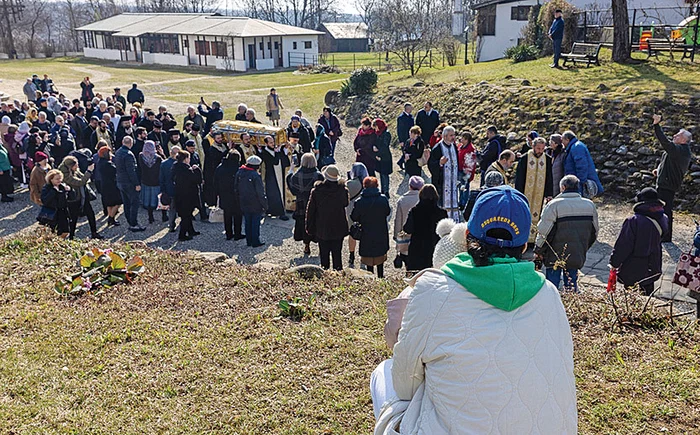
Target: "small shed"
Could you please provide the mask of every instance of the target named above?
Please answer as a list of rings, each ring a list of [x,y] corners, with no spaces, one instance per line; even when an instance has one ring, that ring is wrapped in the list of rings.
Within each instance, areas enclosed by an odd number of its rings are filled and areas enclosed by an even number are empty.
[[[363,23],[322,23],[320,30],[325,33],[320,38],[319,43],[321,52],[365,52],[369,51],[369,38],[367,25]]]

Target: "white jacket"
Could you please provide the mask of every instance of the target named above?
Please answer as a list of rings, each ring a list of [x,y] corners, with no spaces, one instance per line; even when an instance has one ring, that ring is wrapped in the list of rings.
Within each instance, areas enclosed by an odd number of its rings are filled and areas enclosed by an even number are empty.
[[[411,294],[394,352],[392,374],[394,388],[400,400],[384,404],[374,434],[541,434],[552,435],[577,434],[576,390],[573,369],[573,346],[570,328],[558,291],[547,281],[532,299],[512,311],[504,311],[486,303],[440,271],[433,269],[423,272]],[[396,426],[400,420],[400,432]]]

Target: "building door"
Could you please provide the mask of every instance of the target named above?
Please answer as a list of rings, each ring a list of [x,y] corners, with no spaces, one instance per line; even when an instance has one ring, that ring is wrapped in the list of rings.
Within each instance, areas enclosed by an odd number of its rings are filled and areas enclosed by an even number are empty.
[[[250,44],[249,43],[248,48],[249,69],[256,69],[256,53],[255,46],[254,44]]]

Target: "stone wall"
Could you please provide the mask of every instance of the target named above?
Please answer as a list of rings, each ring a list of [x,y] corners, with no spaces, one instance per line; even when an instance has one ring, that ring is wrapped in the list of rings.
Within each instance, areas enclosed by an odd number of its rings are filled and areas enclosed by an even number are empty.
[[[404,102],[411,101],[418,111],[425,101],[431,100],[443,119],[460,130],[469,129],[474,133],[478,147],[484,146],[486,128],[493,123],[508,138],[513,149],[519,149],[528,131],[535,130],[542,136],[571,129],[590,149],[607,195],[629,199],[642,187],[655,184],[652,171],[660,161],[662,149],[653,134],[652,113],[660,113],[663,117],[662,126],[669,137],[682,127],[692,132],[697,144],[700,139],[700,94],[689,96],[677,96],[662,91],[643,91],[627,88],[614,92],[602,83],[596,89],[586,90],[554,86],[535,87],[527,80],[508,77],[496,83],[482,82],[474,85],[450,83],[427,85],[420,82],[411,87],[389,87],[388,92],[368,97],[359,97],[339,101],[336,110],[348,127],[357,127],[361,116],[382,117],[391,125],[392,135],[395,130],[395,118],[401,112]],[[694,160],[678,198],[678,208],[700,213],[700,163]],[[700,148],[694,144],[693,152],[697,157]]]

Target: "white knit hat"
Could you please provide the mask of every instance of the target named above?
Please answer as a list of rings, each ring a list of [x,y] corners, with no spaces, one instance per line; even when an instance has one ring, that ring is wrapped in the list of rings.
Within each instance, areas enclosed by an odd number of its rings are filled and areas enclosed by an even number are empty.
[[[258,166],[262,164],[262,160],[259,156],[255,155],[253,155],[247,158],[246,162],[249,166],[250,165]]]
[[[445,218],[440,221],[436,228],[436,232],[441,238],[436,245],[432,260],[434,268],[440,268],[446,263],[452,259],[458,254],[467,251],[467,243],[466,232],[468,227],[466,223],[462,223],[456,224],[451,218]]]

